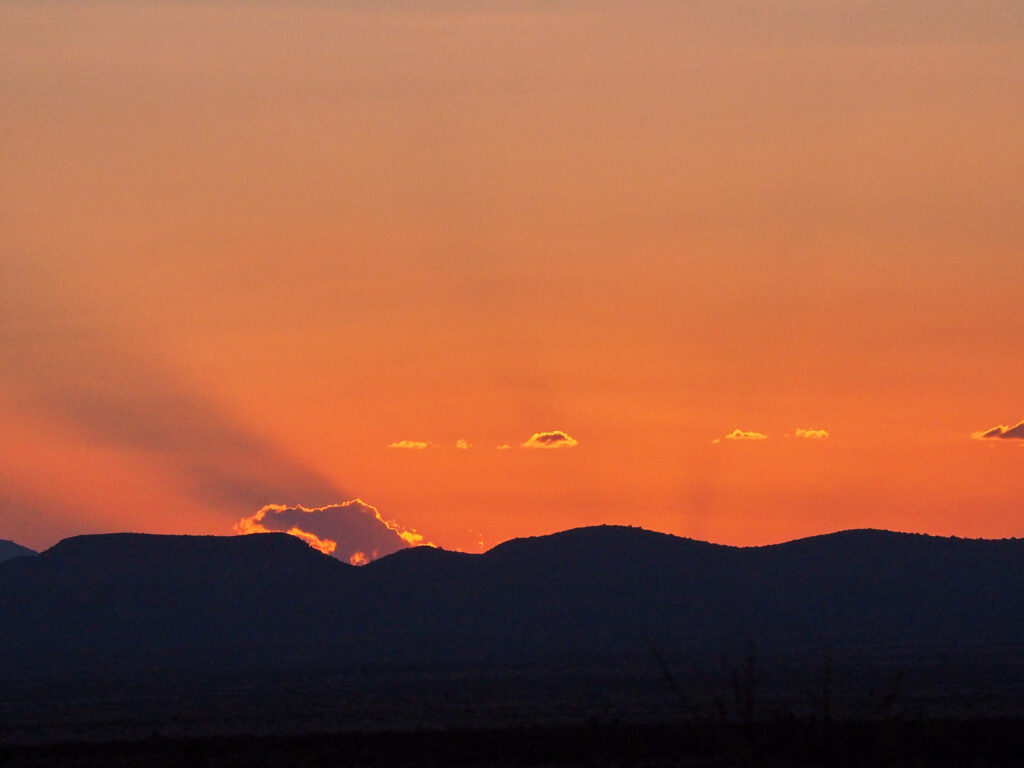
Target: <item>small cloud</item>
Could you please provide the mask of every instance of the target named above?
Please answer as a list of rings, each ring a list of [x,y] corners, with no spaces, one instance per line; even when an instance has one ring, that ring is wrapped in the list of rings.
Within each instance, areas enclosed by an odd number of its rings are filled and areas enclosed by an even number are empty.
[[[972,433],[972,438],[977,440],[994,439],[1011,439],[1024,440],[1024,420],[1012,426],[999,425],[983,431]]]
[[[497,446],[496,450],[510,450],[511,446],[508,444],[504,444]]]
[[[829,437],[829,431],[822,429],[810,429],[796,428],[795,435],[798,438],[802,438],[812,440],[821,440]]]
[[[719,444],[721,442],[720,438],[716,438],[712,440],[711,443],[713,445]]]
[[[429,443],[425,442],[406,440],[400,440],[392,443],[388,445],[388,448],[395,449],[418,450],[423,450],[429,447]]]
[[[554,430],[554,431],[534,433],[528,440],[520,445],[524,448],[552,448],[573,447],[578,445],[578,441],[561,430]]]
[[[732,440],[751,440],[758,441],[768,439],[767,435],[762,433],[751,431],[744,431],[736,428],[732,433],[725,435],[725,439]]]
[[[459,450],[468,450],[473,447],[471,443],[464,439],[459,439],[456,443],[456,448]]]
[[[365,554],[361,551],[357,551],[349,557],[349,562],[351,565],[358,566],[367,564],[369,560]]]

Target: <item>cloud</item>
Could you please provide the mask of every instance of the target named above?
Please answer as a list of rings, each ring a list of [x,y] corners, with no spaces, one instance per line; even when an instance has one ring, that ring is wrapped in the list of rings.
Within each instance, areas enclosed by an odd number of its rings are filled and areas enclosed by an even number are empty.
[[[415,450],[423,450],[429,447],[429,443],[425,442],[408,440],[400,440],[392,443],[388,445],[388,448],[396,449]]]
[[[310,508],[299,505],[289,506],[276,504],[266,505],[253,515],[241,519],[234,526],[235,533],[244,534],[278,531],[288,533],[305,541],[311,546],[340,560],[359,565],[408,547],[422,545],[434,546],[420,534],[394,521],[385,520],[377,508],[357,498],[342,503]]]
[[[464,439],[459,439],[456,443],[456,448],[460,450],[468,450],[473,447],[471,443]]]
[[[986,430],[972,433],[972,438],[980,440],[989,439],[1011,439],[1024,440],[1024,420],[1012,426],[999,425]]]
[[[795,435],[797,438],[801,438],[813,440],[821,440],[829,437],[828,431],[823,429],[810,429],[796,428]]]
[[[511,445],[507,444],[503,444],[496,447],[497,450],[509,450],[511,449]]]
[[[520,445],[524,448],[552,448],[573,447],[578,445],[578,441],[561,430],[554,430],[554,431],[534,433],[528,440]]]
[[[337,548],[337,542],[329,539],[322,539],[310,532],[304,531],[297,527],[292,527],[285,532],[303,540],[311,547],[329,555],[333,554]],[[249,531],[253,533],[267,531]]]
[[[725,435],[725,439],[732,440],[749,440],[758,441],[768,439],[767,435],[762,433],[751,431],[744,431],[736,428],[733,432]]]

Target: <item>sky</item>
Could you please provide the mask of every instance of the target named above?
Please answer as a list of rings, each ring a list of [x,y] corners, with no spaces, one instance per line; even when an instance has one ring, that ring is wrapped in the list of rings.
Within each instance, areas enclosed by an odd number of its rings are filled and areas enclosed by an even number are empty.
[[[452,2],[11,0],[0,7],[0,536],[41,550],[70,535],[126,530],[204,535],[297,527],[312,542],[327,537],[302,523],[321,517],[336,540],[338,514],[368,515],[385,550],[409,541],[476,553],[510,538],[608,522],[749,546],[863,526],[971,537],[1024,536],[1024,356],[1024,4],[1008,2],[751,2]],[[343,545],[346,560],[378,546]]]

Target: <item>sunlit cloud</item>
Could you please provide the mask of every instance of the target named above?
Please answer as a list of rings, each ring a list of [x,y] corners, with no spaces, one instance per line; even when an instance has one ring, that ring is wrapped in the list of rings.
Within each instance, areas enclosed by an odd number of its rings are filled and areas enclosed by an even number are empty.
[[[388,444],[388,448],[396,449],[417,450],[423,450],[429,447],[429,443],[420,441],[402,440]]]
[[[303,540],[311,547],[320,551],[330,556],[337,548],[337,542],[329,539],[321,539],[314,534],[303,530],[297,527],[292,527],[285,532]]]
[[[464,439],[459,439],[456,443],[456,448],[460,450],[468,450],[473,447],[471,443]]]
[[[435,546],[421,534],[394,521],[384,519],[377,508],[358,498],[342,503],[313,508],[273,504],[265,506],[251,516],[243,518],[235,524],[234,531],[239,534],[285,532],[301,539],[311,546],[340,560],[356,565],[362,564],[410,546]]]
[[[798,438],[813,440],[821,440],[829,437],[829,431],[822,429],[810,429],[796,428],[795,435]]]
[[[733,432],[725,435],[725,439],[730,440],[744,440],[759,441],[768,439],[768,435],[754,431],[744,431],[736,428]]]
[[[1013,426],[998,425],[989,429],[972,433],[972,438],[977,440],[998,439],[1024,440],[1024,420]]]
[[[511,449],[511,445],[507,444],[503,444],[496,447],[497,450],[502,450],[502,451]]]
[[[563,431],[559,430],[535,433],[526,441],[520,447],[527,448],[554,448],[573,447],[578,445],[578,441]]]

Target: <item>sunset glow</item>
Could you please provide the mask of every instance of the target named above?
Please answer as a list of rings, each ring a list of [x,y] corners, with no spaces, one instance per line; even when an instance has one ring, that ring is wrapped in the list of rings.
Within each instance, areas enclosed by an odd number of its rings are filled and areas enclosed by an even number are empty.
[[[115,531],[222,534],[283,530],[346,562],[367,562],[391,547],[428,544],[474,552],[508,539],[606,522],[732,544],[762,544],[848,528],[872,527],[972,537],[1024,536],[1024,354],[1019,294],[1024,283],[1024,12],[1018,3],[671,2],[449,3],[45,1],[0,5],[0,425],[0,536],[40,550],[74,534]],[[346,542],[352,519],[363,533]]]

